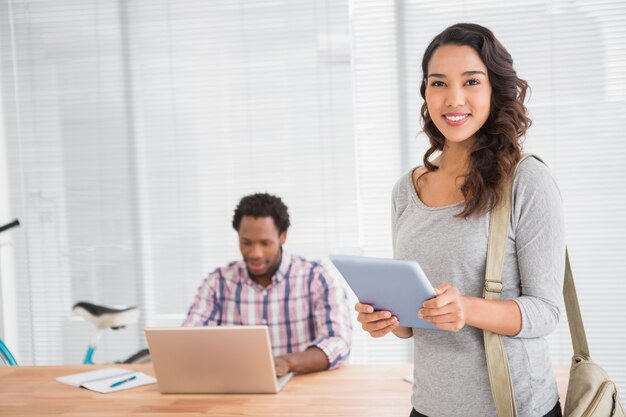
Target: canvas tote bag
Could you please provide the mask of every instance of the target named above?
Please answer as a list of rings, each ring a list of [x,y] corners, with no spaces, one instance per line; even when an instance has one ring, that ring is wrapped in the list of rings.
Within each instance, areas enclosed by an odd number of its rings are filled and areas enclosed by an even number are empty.
[[[574,353],[570,370],[569,383],[565,400],[564,417],[626,417],[615,385],[602,368],[591,360],[568,255],[566,250],[566,260],[563,293]],[[505,188],[502,204],[492,210],[490,224],[484,294],[484,299],[499,300],[502,289],[501,277],[504,259],[504,251],[508,235],[509,221],[512,209],[512,183],[515,174],[514,172]],[[484,338],[489,377],[494,400],[499,417],[517,417],[514,390],[511,381],[508,361],[502,341],[502,336],[488,331],[484,331]],[[527,154],[522,157],[515,170],[525,158],[534,157],[542,162],[537,156]]]

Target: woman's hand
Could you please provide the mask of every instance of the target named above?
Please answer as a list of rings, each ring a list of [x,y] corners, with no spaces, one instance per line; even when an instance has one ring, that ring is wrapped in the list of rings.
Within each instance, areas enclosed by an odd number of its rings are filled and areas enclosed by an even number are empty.
[[[467,304],[465,298],[456,287],[446,284],[435,287],[436,297],[424,302],[423,307],[418,313],[419,318],[428,321],[438,328],[451,331],[457,331],[463,328],[467,322],[468,312]]]
[[[360,303],[356,303],[355,309],[358,313],[357,319],[361,324],[363,329],[373,337],[382,337],[399,327],[399,320],[388,311],[374,311],[374,308],[370,305]]]

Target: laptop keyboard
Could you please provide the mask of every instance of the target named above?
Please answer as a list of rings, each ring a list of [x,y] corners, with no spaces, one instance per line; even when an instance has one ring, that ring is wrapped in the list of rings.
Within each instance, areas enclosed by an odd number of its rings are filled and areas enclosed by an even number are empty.
[[[279,390],[281,390],[288,381],[293,377],[293,372],[292,374],[291,372],[281,377],[277,377],[277,385]]]

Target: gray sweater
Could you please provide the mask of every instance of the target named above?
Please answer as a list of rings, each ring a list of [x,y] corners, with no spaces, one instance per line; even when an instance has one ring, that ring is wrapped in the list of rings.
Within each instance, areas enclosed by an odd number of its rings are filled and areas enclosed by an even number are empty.
[[[565,254],[564,224],[560,192],[546,166],[532,157],[520,163],[513,187],[513,207],[502,278],[504,288],[500,299],[512,299],[518,304],[522,315],[522,328],[517,336],[503,338],[510,366],[519,417],[540,417],[552,409],[558,400],[558,394],[545,337],[556,328],[562,309],[562,289]],[[461,211],[462,204],[433,208],[421,202],[412,184],[412,170],[394,185],[392,200],[392,232],[395,258],[417,260],[434,287],[445,282],[457,287],[463,295],[482,296],[484,281],[489,224],[489,214],[462,219],[453,216]],[[414,384],[411,402],[416,410],[430,417],[481,417],[496,416],[487,371],[482,330],[466,326],[457,332],[413,328],[414,352]]]

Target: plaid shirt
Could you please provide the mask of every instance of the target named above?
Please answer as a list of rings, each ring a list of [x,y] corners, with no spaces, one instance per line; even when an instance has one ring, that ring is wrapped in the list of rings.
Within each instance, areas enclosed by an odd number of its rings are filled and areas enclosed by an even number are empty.
[[[351,319],[345,290],[337,280],[325,270],[321,264],[288,254],[283,251],[281,263],[269,286],[264,288],[249,277],[244,260],[236,261],[214,271],[201,284],[183,326],[245,325],[267,325],[274,356],[294,352],[300,352],[311,346],[319,347],[327,356],[332,370],[340,365],[349,357],[351,340]]]

